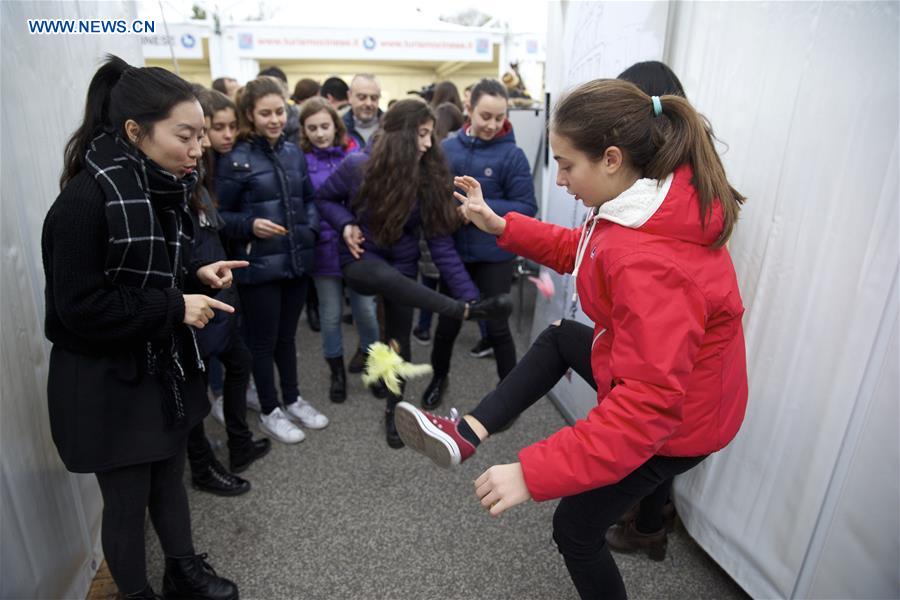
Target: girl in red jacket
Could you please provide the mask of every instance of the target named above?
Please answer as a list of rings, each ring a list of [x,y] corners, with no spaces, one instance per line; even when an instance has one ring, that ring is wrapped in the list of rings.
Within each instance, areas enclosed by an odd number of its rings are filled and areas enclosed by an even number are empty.
[[[513,371],[469,415],[444,418],[421,411],[406,403],[398,405],[397,426],[404,441],[442,466],[457,465],[473,454],[478,445],[547,393],[570,368],[596,388],[598,402],[586,418],[521,451],[517,463],[493,466],[474,481],[482,506],[495,516],[524,501],[561,498],[553,520],[554,537],[581,598],[625,598],[625,588],[603,534],[628,507],[664,480],[691,468],[733,439],[743,419],[747,396],[746,361],[741,319],[743,308],[731,259],[726,248],[744,198],[728,183],[707,123],[683,97],[649,96],[628,81],[596,80],[577,87],[554,109],[549,138],[558,166],[557,183],[590,208],[585,224],[573,230],[512,213],[500,218],[484,202],[478,182],[468,176],[455,179],[466,216],[481,229],[498,236],[499,246],[574,277],[583,312],[595,322],[593,329],[570,319],[548,326]]]

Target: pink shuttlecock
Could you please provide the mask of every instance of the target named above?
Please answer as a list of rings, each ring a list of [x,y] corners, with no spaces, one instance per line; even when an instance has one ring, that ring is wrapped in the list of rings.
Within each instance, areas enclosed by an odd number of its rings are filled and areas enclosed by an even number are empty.
[[[528,278],[537,288],[540,294],[549,299],[553,297],[555,293],[555,287],[551,278],[547,271],[542,271],[538,277],[530,276]]]

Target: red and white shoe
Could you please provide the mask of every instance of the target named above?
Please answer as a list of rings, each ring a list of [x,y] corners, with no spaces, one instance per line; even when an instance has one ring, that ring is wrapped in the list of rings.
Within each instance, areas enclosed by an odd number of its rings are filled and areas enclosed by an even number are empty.
[[[456,409],[451,409],[450,417],[441,417],[421,410],[407,402],[399,402],[395,410],[395,424],[400,437],[407,446],[426,456],[443,468],[455,467],[473,455],[476,449],[473,444],[460,435],[458,428],[460,417]]]

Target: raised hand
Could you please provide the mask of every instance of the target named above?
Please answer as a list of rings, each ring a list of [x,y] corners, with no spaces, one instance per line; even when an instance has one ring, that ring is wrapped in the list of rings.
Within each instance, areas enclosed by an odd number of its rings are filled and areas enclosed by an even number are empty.
[[[460,214],[466,221],[474,224],[483,231],[498,236],[502,234],[505,229],[506,221],[497,215],[484,200],[480,184],[477,180],[469,176],[454,177],[454,185],[463,190],[464,194],[454,191],[454,197],[461,203]]]

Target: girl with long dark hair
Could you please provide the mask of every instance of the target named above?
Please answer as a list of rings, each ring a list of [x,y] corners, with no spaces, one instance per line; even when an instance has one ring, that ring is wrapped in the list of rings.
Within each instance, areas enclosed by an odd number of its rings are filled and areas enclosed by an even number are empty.
[[[49,367],[48,394],[51,432],[65,466],[72,472],[95,473],[103,496],[102,548],[114,580],[126,598],[156,598],[146,576],[144,520],[147,509],[166,557],[163,590],[167,597],[237,599],[236,584],[217,575],[193,548],[189,506],[182,481],[187,433],[208,411],[201,359],[193,329],[202,329],[217,311],[233,312],[233,308],[204,294],[185,293],[192,289],[209,291],[231,287],[233,268],[247,265],[239,261],[222,261],[202,266],[191,258],[192,227],[187,205],[196,181],[204,126],[203,113],[188,83],[161,68],[136,68],[111,55],[89,83],[84,120],[67,144],[60,193],[45,219],[42,238],[46,304],[45,333],[53,345]]]
[[[398,342],[403,358],[410,360],[409,342],[414,307],[424,308],[458,319],[473,319],[510,314],[511,306],[507,296],[477,300],[479,294],[456,253],[451,235],[460,223],[452,193],[451,181],[444,157],[438,145],[433,144],[435,117],[429,106],[419,99],[399,100],[384,116],[381,130],[365,152],[348,156],[319,190],[317,198],[322,214],[335,230],[341,233],[340,260],[345,282],[361,294],[381,294],[385,303],[385,336]],[[416,282],[419,253],[419,234],[423,230],[433,258],[453,297],[443,295]],[[392,447],[402,447],[394,426],[394,408],[402,397],[390,394],[387,399],[385,424],[388,444]]]

